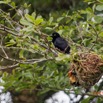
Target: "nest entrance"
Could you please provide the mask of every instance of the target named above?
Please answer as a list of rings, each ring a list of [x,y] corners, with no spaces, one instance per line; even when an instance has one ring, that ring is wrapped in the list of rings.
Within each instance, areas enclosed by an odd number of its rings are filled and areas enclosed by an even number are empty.
[[[82,86],[86,88],[90,88],[92,86],[97,82],[98,82],[101,77],[103,73],[103,61],[97,54],[93,53],[78,53],[74,58],[74,59],[71,63],[70,70],[68,74],[69,74],[69,76],[71,84],[76,84],[74,85],[79,84]]]

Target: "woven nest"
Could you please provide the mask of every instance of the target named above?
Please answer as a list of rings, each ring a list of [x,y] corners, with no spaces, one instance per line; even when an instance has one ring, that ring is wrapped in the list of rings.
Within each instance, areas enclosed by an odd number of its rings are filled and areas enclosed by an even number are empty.
[[[70,79],[70,83],[76,85],[80,85],[85,88],[89,88],[95,84],[97,82],[98,82],[101,77],[103,73],[103,61],[97,54],[91,53],[79,53],[75,56],[74,57],[74,58],[72,62],[71,63],[70,69],[68,73],[69,79]]]

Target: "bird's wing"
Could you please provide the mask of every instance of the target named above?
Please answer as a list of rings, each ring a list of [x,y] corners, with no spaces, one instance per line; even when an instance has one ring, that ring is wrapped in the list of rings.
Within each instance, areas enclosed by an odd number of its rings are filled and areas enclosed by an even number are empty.
[[[56,39],[55,42],[55,46],[59,48],[60,49],[64,50],[68,45],[68,42],[64,39],[60,37]]]

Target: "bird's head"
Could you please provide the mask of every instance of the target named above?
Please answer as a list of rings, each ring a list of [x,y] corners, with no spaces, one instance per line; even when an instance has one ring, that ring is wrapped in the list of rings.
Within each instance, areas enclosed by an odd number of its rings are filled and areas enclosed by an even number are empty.
[[[55,32],[53,33],[52,33],[51,37],[54,39],[60,37],[59,33]]]

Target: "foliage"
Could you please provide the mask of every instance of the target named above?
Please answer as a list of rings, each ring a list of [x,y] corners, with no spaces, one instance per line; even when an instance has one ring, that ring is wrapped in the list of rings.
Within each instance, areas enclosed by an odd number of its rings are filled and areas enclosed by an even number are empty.
[[[103,14],[102,16],[103,8],[103,0],[84,0],[84,4],[88,5],[89,6],[84,9],[80,9],[74,10],[72,12],[67,10],[61,12],[59,11],[61,15],[58,15],[58,13],[49,13],[48,18],[44,18],[43,16],[36,12],[28,13],[30,6],[30,5],[25,3],[22,7],[23,8],[19,7],[18,6],[13,0],[2,0],[4,1],[0,1],[0,5],[4,5],[8,7],[8,10],[6,10],[0,9],[0,42],[1,40],[0,49],[1,49],[0,56],[0,63],[1,67],[0,68],[3,73],[1,73],[2,78],[4,82],[0,84],[4,86],[5,87],[5,91],[10,90],[21,91],[25,89],[30,89],[30,91],[35,90],[37,90],[39,95],[46,94],[48,91],[52,90],[54,91],[65,90],[65,88],[71,88],[67,75],[69,68],[70,61],[72,60],[73,56],[76,52],[91,52],[89,51],[95,52],[103,57],[103,24],[102,26],[103,20]],[[51,39],[50,34],[55,31],[56,31],[61,34],[60,35],[68,40],[70,45],[72,49],[70,55],[66,55],[61,53],[54,48],[51,42]],[[100,103],[103,99],[97,99]],[[84,102],[88,101],[89,99]]]

